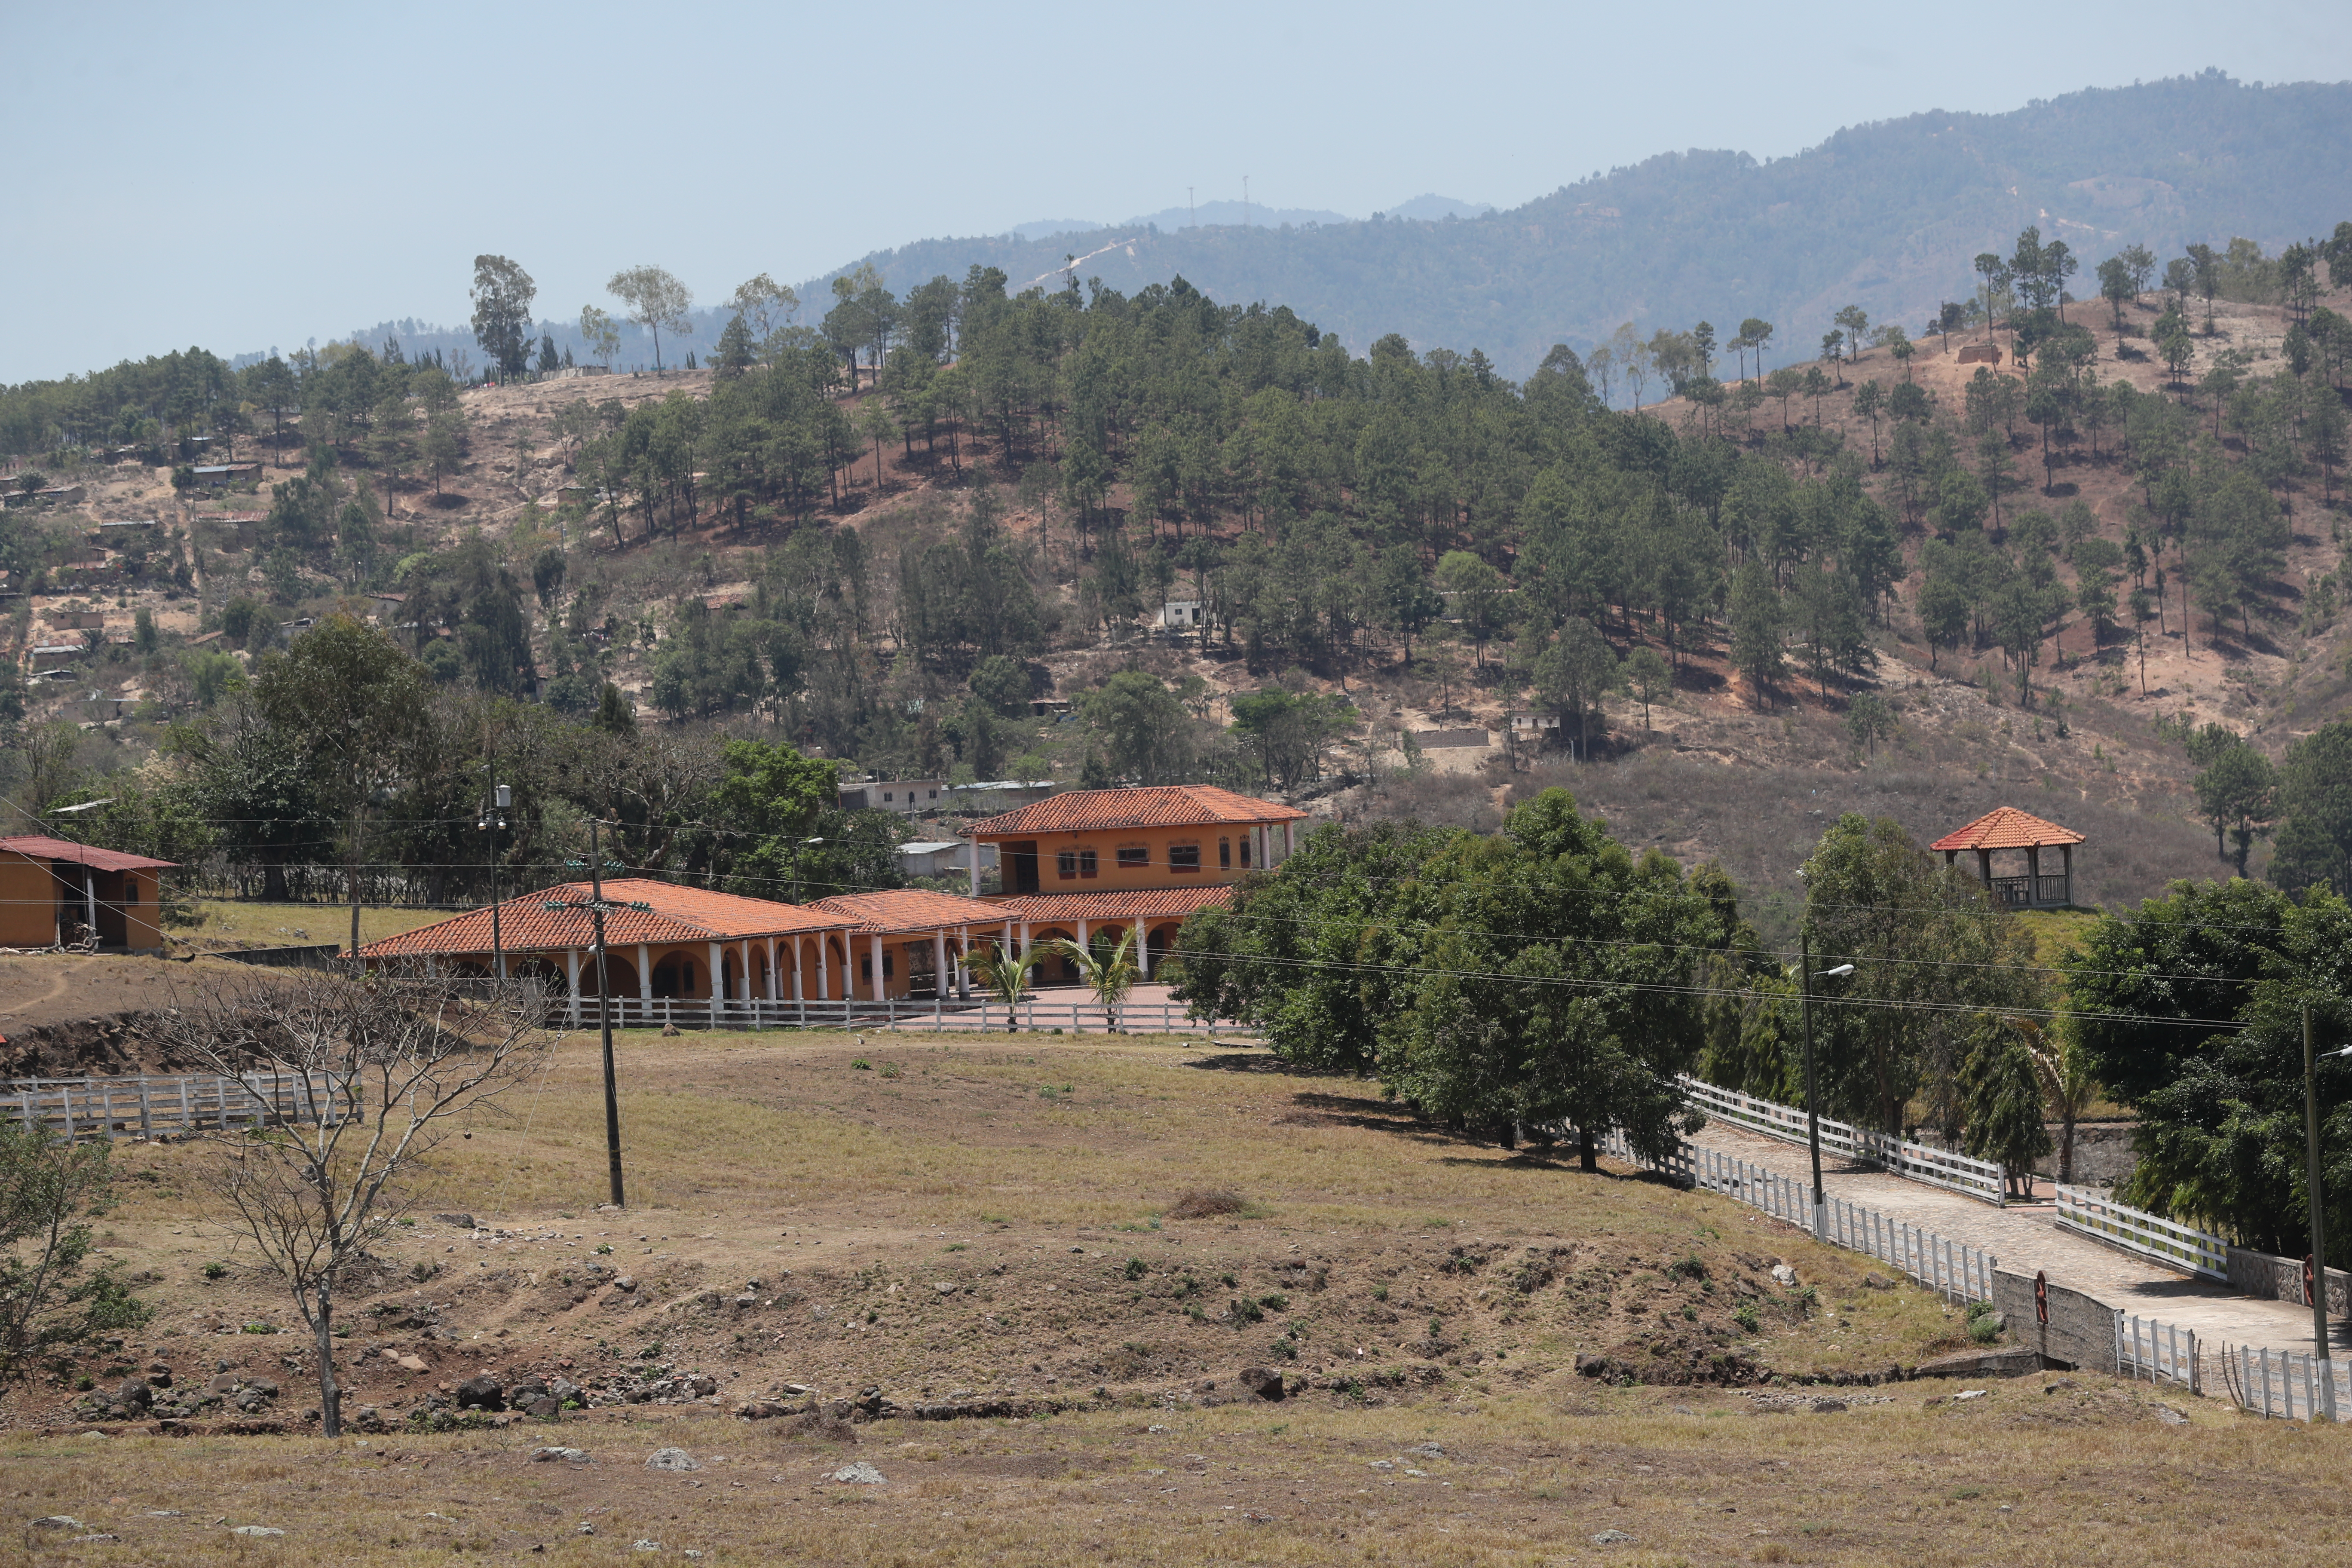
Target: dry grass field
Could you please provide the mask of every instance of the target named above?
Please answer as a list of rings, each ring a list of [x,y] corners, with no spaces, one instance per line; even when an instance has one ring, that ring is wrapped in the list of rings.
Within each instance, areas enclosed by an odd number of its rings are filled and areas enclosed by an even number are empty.
[[[65,1383],[37,1384],[10,1400],[0,1483],[21,1521],[68,1514],[83,1529],[24,1530],[28,1552],[89,1563],[444,1561],[453,1549],[582,1563],[698,1552],[705,1562],[916,1563],[2071,1563],[2176,1560],[2249,1563],[2341,1537],[2342,1438],[2095,1376],[1799,1387],[1807,1374],[1883,1372],[1965,1342],[1944,1303],[1726,1201],[1531,1151],[1478,1146],[1412,1119],[1362,1081],[1292,1076],[1263,1053],[1160,1038],[806,1034],[623,1037],[620,1054],[630,1206],[604,1210],[601,1094],[593,1038],[568,1040],[505,1106],[452,1137],[371,1292],[351,1296],[342,1373],[389,1430],[318,1438],[306,1339],[283,1299],[202,1205],[203,1145],[125,1148],[122,1203],[103,1239],[161,1309],[146,1332],[80,1369],[102,1387],[163,1362],[183,1384],[222,1373],[278,1382],[276,1402],[236,1436],[229,1421],[88,1426]],[[717,1396],[685,1404],[593,1405],[561,1420],[429,1433],[405,1417],[478,1373],[561,1373],[605,1393],[662,1376],[707,1375]],[[1239,1209],[1181,1219],[1199,1191],[1233,1193]],[[1253,1397],[1244,1368],[1281,1372],[1288,1397]],[[732,1412],[762,1397],[810,1414],[750,1421]],[[685,1447],[699,1470],[648,1468],[665,1446]],[[880,1413],[845,1425],[823,1418],[838,1400]],[[583,1449],[586,1461],[533,1461],[545,1444]],[[1580,1375],[1579,1355],[1609,1357],[1610,1377]],[[879,1483],[831,1479],[861,1462]]]

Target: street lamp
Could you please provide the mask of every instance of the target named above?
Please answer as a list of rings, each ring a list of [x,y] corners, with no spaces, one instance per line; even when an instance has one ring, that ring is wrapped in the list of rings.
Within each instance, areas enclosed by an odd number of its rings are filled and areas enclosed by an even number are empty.
[[[803,847],[821,845],[827,841],[822,837],[814,837],[802,839],[795,845],[793,852],[793,901],[797,903],[803,895],[800,875],[800,851]]]
[[[489,834],[493,929],[493,974],[499,981],[506,978],[503,952],[499,895],[499,890],[497,833],[509,826],[506,815],[511,805],[511,786],[498,784],[494,788],[493,803],[478,820],[478,828]]]
[[[1801,939],[1801,1009],[1804,1057],[1804,1086],[1811,1168],[1813,1230],[1817,1239],[1826,1241],[1826,1207],[1822,1182],[1811,1016],[1812,979],[1816,977],[1811,967],[1809,934]],[[1850,962],[1819,973],[1821,978],[1843,978],[1855,972]]]
[[[2315,1065],[2308,1001],[2300,1007],[2305,1079],[2307,1166],[2307,1200],[2311,1251],[2309,1282],[2323,1411],[2327,1420],[2336,1419],[2327,1321],[2327,1297],[2325,1257],[2321,1146],[2315,1091]],[[2352,1045],[2323,1054],[2330,1058],[2352,1057]]]

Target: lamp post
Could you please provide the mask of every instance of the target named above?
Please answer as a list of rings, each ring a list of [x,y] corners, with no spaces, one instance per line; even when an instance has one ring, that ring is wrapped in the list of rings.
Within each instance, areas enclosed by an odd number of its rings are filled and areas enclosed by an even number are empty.
[[[1811,1015],[1812,994],[1809,933],[1801,939],[1801,1011],[1803,1043],[1804,1083],[1811,1172],[1813,1231],[1818,1240],[1826,1240],[1826,1207],[1822,1182]],[[1848,963],[1820,973],[1822,978],[1838,978],[1852,974],[1854,966]]]
[[[2322,1410],[2327,1420],[2336,1419],[2327,1318],[2326,1267],[2325,1258],[2324,1196],[2319,1122],[2315,1088],[2315,1066],[2309,1002],[2301,1005],[2301,1024],[2305,1079],[2307,1167],[2307,1201],[2311,1253],[2310,1287],[2315,1351]],[[2330,1058],[2352,1057],[2352,1046],[2324,1053]]]
[[[503,956],[500,915],[497,832],[508,826],[506,813],[511,806],[510,786],[497,784],[493,788],[493,802],[478,820],[478,827],[489,835],[493,929],[493,973],[496,979],[502,980],[507,977]]]
[[[800,853],[803,847],[823,845],[826,840],[822,837],[814,837],[802,839],[795,845],[793,852],[793,898],[795,904],[803,897],[800,877]]]

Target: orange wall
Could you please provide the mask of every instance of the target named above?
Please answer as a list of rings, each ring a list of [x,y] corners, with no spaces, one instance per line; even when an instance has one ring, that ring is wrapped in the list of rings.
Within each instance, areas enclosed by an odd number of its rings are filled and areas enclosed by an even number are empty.
[[[47,863],[12,853],[0,854],[0,946],[48,946],[57,941],[56,889]]]
[[[1044,834],[1036,836],[1039,891],[1117,890],[1235,883],[1251,870],[1262,869],[1254,846],[1250,867],[1242,865],[1243,845],[1251,833],[1247,826],[1222,826],[1127,831]],[[1096,850],[1096,875],[1063,878],[1057,859],[1062,851]],[[1183,844],[1200,847],[1201,869],[1178,871],[1171,865],[1171,848]],[[1139,847],[1146,850],[1144,865],[1121,868],[1116,851]],[[1277,864],[1282,857],[1280,825],[1269,826],[1270,858]],[[1231,865],[1220,863],[1220,840],[1231,844]],[[1000,866],[1003,845],[1029,841],[1020,837],[991,837],[1000,847]]]

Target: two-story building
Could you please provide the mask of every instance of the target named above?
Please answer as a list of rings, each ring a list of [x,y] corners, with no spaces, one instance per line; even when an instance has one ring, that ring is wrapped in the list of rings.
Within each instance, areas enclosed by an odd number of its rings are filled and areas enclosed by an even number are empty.
[[[1022,950],[1061,937],[1086,945],[1097,932],[1142,930],[1137,960],[1147,976],[1169,951],[1184,920],[1199,908],[1229,900],[1233,885],[1253,871],[1277,867],[1295,847],[1297,826],[1307,814],[1289,806],[1212,786],[1181,785],[1064,792],[968,826],[961,836],[997,849],[1002,891],[990,900],[1017,924]],[[1046,962],[1041,978],[1049,983],[1076,980],[1075,966],[1056,958]]]

